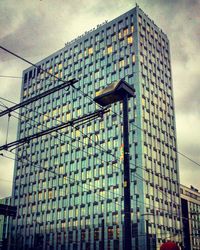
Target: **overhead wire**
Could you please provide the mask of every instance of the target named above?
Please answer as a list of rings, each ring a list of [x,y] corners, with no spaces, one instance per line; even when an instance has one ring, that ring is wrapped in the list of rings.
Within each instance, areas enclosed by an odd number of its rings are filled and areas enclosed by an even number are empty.
[[[140,175],[135,173],[134,175],[134,177],[135,177],[142,181],[149,182],[150,184],[150,181],[148,181],[141,176]],[[103,150],[105,149],[101,147],[102,149],[105,153],[113,156],[118,163],[120,159],[116,157],[117,156],[112,154],[106,150]],[[130,163],[130,165],[131,165],[137,168],[137,167],[142,169],[148,172],[150,172],[143,167],[135,165],[137,164]],[[167,199],[171,199],[167,194],[163,192],[163,190],[158,187],[158,188],[163,194],[163,195],[167,197]],[[54,119],[58,121],[60,122],[58,123],[62,123],[63,122],[53,117],[51,117],[47,115],[47,117],[52,118],[50,119]],[[119,169],[121,171],[122,169],[118,167],[115,167],[115,169]],[[44,115],[41,113],[36,111],[39,115]],[[180,205],[180,204],[173,201],[172,202],[178,205]],[[81,143],[86,145],[89,146],[91,146],[87,144],[82,142]],[[73,138],[67,135],[64,136],[69,137],[72,139]],[[9,100],[4,98],[4,100],[8,101],[9,103]],[[96,147],[92,146],[92,148],[96,149]],[[32,118],[28,118],[30,119],[34,121]],[[46,127],[48,128],[47,126],[43,125],[41,125]],[[57,131],[57,133],[58,133],[60,134],[61,133]],[[109,160],[108,162],[104,161],[104,162],[109,163]],[[77,148],[78,147],[72,146],[73,147]],[[92,155],[94,154],[90,154],[90,156]],[[25,108],[28,109],[29,111],[29,108]],[[85,133],[82,134],[86,135]],[[56,135],[52,135],[55,136],[56,138]],[[2,99],[1,96],[0,99]],[[29,124],[28,121],[27,124]],[[88,136],[87,137],[90,139]],[[93,141],[92,138],[91,140]],[[132,172],[131,174],[133,174]],[[112,164],[112,161],[111,162]],[[136,177],[135,175],[136,174]]]
[[[26,161],[30,163],[31,163],[32,166],[35,166],[41,170],[44,170],[56,175],[60,176],[58,177],[63,177],[64,179],[73,180],[74,182],[78,182],[79,181],[71,177],[68,177],[62,174],[60,174],[54,171],[52,171],[46,168],[39,166],[41,165],[36,165],[34,162],[30,161],[26,158]],[[9,157],[2,154],[0,154],[0,156],[16,161],[18,161],[22,162],[22,164],[26,163],[22,161],[25,159],[19,159],[17,154],[10,152],[13,154],[17,156],[17,160],[16,158]],[[79,186],[80,186],[87,191],[91,192],[91,186],[95,190],[96,187],[98,191],[98,189],[95,185],[85,184],[90,187],[90,189],[88,188],[86,188],[79,184]],[[109,197],[109,195],[106,197],[102,195],[97,194],[99,193],[94,193],[94,195],[96,195],[101,198],[106,199],[113,199]],[[108,192],[113,194],[113,196],[114,198],[114,195],[120,197],[124,197],[115,193],[109,190],[108,191]],[[168,234],[166,235],[173,234],[174,234],[174,236],[170,236],[170,238],[175,237],[177,234],[178,233],[170,232],[165,234]],[[116,200],[114,201],[117,206],[123,207],[120,203],[116,202]],[[158,210],[162,210],[167,211],[168,215],[169,214],[169,211],[167,210],[158,208]],[[140,201],[136,201],[145,205],[148,205],[145,203]],[[149,205],[152,206],[153,208],[157,208],[155,206]],[[182,217],[181,215],[181,218],[189,219],[188,218]],[[155,216],[155,214],[152,214],[152,216]],[[170,213],[172,216],[173,214],[174,213]],[[102,202],[100,199],[99,202]],[[134,198],[133,200],[135,200]],[[176,213],[175,215],[177,215]]]
[[[21,56],[4,47],[0,45],[0,49],[1,49],[23,61],[31,65],[36,68],[38,68],[43,72],[44,72],[60,81],[65,82],[62,78],[58,77],[54,74],[50,73],[48,70],[44,69],[41,68],[40,65],[35,64]],[[74,86],[75,85],[71,85],[73,88],[80,92],[83,96],[88,98],[89,100],[93,102],[97,105],[102,109],[102,106],[94,102],[93,98],[91,97],[87,94],[82,91]],[[176,150],[176,152],[192,162],[197,165],[200,166],[200,164],[193,160],[189,157],[179,151]],[[135,124],[132,125],[144,132],[144,130]],[[117,115],[121,117],[120,114],[117,113],[111,110],[111,112],[112,112]]]
[[[4,75],[0,75],[0,78],[7,78],[18,79],[22,79],[24,77],[14,76]]]
[[[149,182],[150,184],[150,181],[148,181],[138,174],[136,172],[135,174],[131,173],[133,176],[134,174],[134,177],[142,181]],[[164,192],[163,191],[160,187],[158,187],[159,191],[166,197],[170,200],[171,198]],[[130,165],[132,165],[137,168],[137,167],[140,168],[144,169],[145,171],[150,172],[144,168],[140,166],[135,165],[137,164],[130,163]],[[116,156],[112,154],[113,157],[115,157],[115,160],[119,162],[119,157],[118,160]],[[179,205],[181,204],[174,202],[176,201],[172,201],[174,204]],[[106,152],[103,148],[103,150],[105,153],[110,154],[107,150]],[[115,169],[119,169],[121,172],[121,168],[117,167],[115,167]],[[54,117],[47,116],[50,118],[54,119]],[[59,122],[63,122],[57,119],[55,120],[58,120]],[[10,101],[6,99],[5,99],[3,100]],[[41,113],[37,112],[38,113],[41,115],[42,115]],[[68,137],[70,136],[65,135]],[[87,146],[89,145],[87,144],[86,144]],[[91,154],[89,155],[94,155],[92,154]],[[177,216],[179,216],[178,213]],[[70,138],[72,139],[71,136]],[[95,146],[94,148],[96,149]],[[31,119],[32,121],[32,118]]]
[[[35,67],[38,68],[39,66],[35,64],[33,64],[29,61],[8,50],[1,46],[0,47],[2,49],[3,49],[9,53],[10,53],[15,56],[24,61],[25,61]],[[87,94],[86,94],[82,91],[80,91],[80,88],[79,90],[76,88],[74,88],[78,90],[77,91],[78,91],[82,93],[84,96],[85,97],[87,96],[89,99],[93,101],[93,99]],[[186,158],[194,163],[199,165],[200,167],[200,164],[197,163],[188,157],[183,154],[177,151],[177,153],[179,153],[183,156],[186,157]],[[47,71],[42,69],[41,67],[40,70],[47,73],[52,76],[56,77],[56,76],[52,74]],[[144,131],[143,129],[138,126],[134,124],[132,125],[134,126],[143,131]],[[114,113],[121,117],[120,115],[115,112]],[[62,80],[62,79],[57,77],[58,80]],[[112,109],[111,112],[113,112]],[[140,177],[142,178],[141,175]]]
[[[70,139],[74,139],[74,138],[68,135],[58,131],[56,131],[56,133],[57,133],[61,136],[68,137]],[[55,132],[52,132],[51,135],[60,141],[60,142],[65,143],[66,141],[59,138],[57,138],[57,134],[55,134]],[[38,126],[30,123],[31,122],[26,122],[26,124],[28,124],[36,128],[41,131],[43,131],[43,130],[38,128]],[[101,164],[102,162],[107,164],[108,163],[110,162],[108,161],[106,161],[101,158],[97,157],[96,158],[96,159],[100,160]],[[86,153],[89,156],[93,156],[93,154],[83,149],[82,148],[82,152]],[[18,117],[17,117],[14,115],[11,116],[13,117],[19,120],[20,121],[24,121],[22,122],[27,121],[22,119]],[[80,148],[71,144],[73,143],[70,143],[71,147],[75,149],[79,149]],[[87,145],[88,147],[88,144],[83,142],[79,140],[79,144],[80,142],[83,145]],[[15,111],[12,112],[19,114],[18,115],[22,116],[22,115]],[[49,128],[48,126],[44,125],[42,125],[42,127],[45,126],[43,127]],[[34,122],[35,121],[31,118],[29,118],[30,120]],[[92,145],[91,148],[94,148]],[[0,106],[2,106],[1,103]],[[24,116],[25,118],[27,117],[25,116]]]
[[[168,213],[169,213],[168,209],[167,212]],[[115,192],[114,195],[116,195]],[[140,177],[139,175],[138,177]],[[110,192],[109,190],[108,192]],[[139,200],[139,202],[140,202],[140,201]],[[149,204],[148,203],[148,205],[149,205]],[[155,207],[155,206],[154,205],[154,207]],[[176,213],[176,215],[177,215],[177,214]]]
[[[31,163],[31,166],[37,166],[40,170],[44,170],[46,171],[64,178],[70,179],[74,181],[79,182],[79,180],[77,180],[71,177],[67,177],[65,174],[61,174],[56,172],[49,169],[36,164],[35,163],[31,161],[26,158],[26,161],[29,163]],[[23,163],[26,163],[22,161],[24,160],[19,158],[21,158],[17,153],[11,152],[7,150],[10,153],[17,156],[17,159],[7,156],[1,153],[0,156],[14,161],[19,161]],[[177,215],[176,213],[172,213],[167,210],[168,209],[163,209],[147,203],[140,201],[136,201],[139,203],[150,206],[157,209],[157,211],[165,211],[169,214],[178,216]],[[119,198],[123,198],[123,196],[121,195],[119,195],[112,191],[108,190],[107,192],[111,193],[115,195]],[[86,184],[88,186],[101,190],[103,188],[100,188],[94,185]],[[108,198],[107,197],[100,195],[97,194],[97,196],[101,196],[102,198],[106,199]],[[118,206],[124,207],[123,206],[118,203]],[[79,184],[80,187],[81,185],[84,189],[83,185]],[[135,201],[137,200],[133,198],[133,201]],[[88,191],[91,191],[91,189],[88,189]],[[108,199],[111,199],[110,196]],[[185,217],[179,216],[183,218]],[[152,215],[154,215],[153,213]]]

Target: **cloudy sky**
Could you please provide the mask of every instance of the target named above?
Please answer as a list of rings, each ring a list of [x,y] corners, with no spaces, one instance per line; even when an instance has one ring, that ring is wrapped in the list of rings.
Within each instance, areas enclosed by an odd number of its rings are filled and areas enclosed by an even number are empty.
[[[0,45],[1,45],[33,62],[36,62],[63,47],[65,43],[80,35],[106,20],[111,20],[135,6],[135,1],[127,0],[56,0],[35,0],[31,1],[21,0],[0,0]],[[195,161],[200,163],[200,134],[199,130],[200,126],[200,73],[199,69],[200,55],[200,0],[141,0],[137,2],[139,5],[169,37],[171,48],[172,66],[176,115],[178,150],[186,155]],[[181,183],[189,186],[191,184],[200,189],[200,166],[199,166],[184,158],[179,156],[180,173]],[[6,53],[0,49],[0,76],[21,76],[24,69],[30,66]],[[13,161],[0,157],[0,198],[11,194],[13,168],[14,164]],[[21,83],[20,78],[13,79],[0,77],[0,97],[6,98],[15,102],[19,102],[20,88]],[[6,139],[6,128],[7,118],[0,118],[0,145],[4,144]],[[16,123],[14,119],[11,119],[9,131],[9,141],[16,139]],[[4,104],[11,105],[7,102],[3,101]]]

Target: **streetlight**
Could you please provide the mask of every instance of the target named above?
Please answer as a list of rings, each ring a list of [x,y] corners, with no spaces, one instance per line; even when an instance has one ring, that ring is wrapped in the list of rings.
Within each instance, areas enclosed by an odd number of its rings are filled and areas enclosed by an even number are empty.
[[[134,89],[123,80],[119,80],[119,81],[113,83],[97,93],[96,97],[94,99],[95,102],[102,106],[106,106],[116,102],[121,101],[123,102],[123,130],[124,152],[124,249],[127,250],[131,250],[132,243],[131,224],[131,211],[130,188],[130,172],[129,153],[128,120],[128,98],[130,97],[134,97],[135,95]]]

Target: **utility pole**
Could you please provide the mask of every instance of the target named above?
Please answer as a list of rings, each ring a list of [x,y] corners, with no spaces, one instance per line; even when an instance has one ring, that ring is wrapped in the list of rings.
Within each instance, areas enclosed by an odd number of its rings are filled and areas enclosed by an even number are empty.
[[[131,206],[130,187],[130,173],[129,146],[129,142],[128,123],[128,94],[125,94],[123,100],[123,130],[124,150],[124,237],[124,249],[127,250],[131,250],[132,241],[131,228]]]
[[[101,224],[102,230],[102,237],[101,235],[102,243],[101,250],[104,250],[104,219],[102,219],[102,226]]]
[[[149,237],[149,222],[147,218],[146,223],[146,242],[147,250],[150,250],[150,246]]]

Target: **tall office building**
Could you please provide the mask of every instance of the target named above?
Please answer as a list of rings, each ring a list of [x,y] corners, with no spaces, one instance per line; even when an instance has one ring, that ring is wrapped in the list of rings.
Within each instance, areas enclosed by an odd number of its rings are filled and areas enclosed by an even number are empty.
[[[198,190],[192,186],[190,188],[183,185],[181,185],[181,204],[182,214],[183,228],[184,242],[184,246],[186,250],[189,249],[196,250],[200,249],[200,194]]]
[[[169,41],[167,37],[137,5],[135,8],[107,23],[107,21],[67,44],[63,48],[37,63],[38,68],[30,67],[23,72],[23,80],[21,94],[21,101],[26,100],[61,83],[56,78],[43,71],[44,70],[64,80],[77,79],[76,88],[70,87],[50,95],[28,105],[20,110],[21,118],[18,129],[18,139],[26,136],[92,112],[99,108],[92,100],[98,91],[114,81],[123,79],[135,89],[136,97],[129,100],[129,129],[131,180],[131,203],[132,237],[133,249],[147,249],[149,245],[153,249],[158,249],[162,242],[169,239],[181,244],[179,176],[176,147],[176,138]],[[18,149],[15,167],[13,193],[14,203],[18,208],[18,216],[13,222],[11,243],[13,248],[21,245],[26,249],[30,248],[59,249],[101,249],[104,244],[104,249],[123,249],[123,206],[123,159],[122,110],[120,102],[112,105],[111,111],[98,119],[92,120],[77,127],[72,127],[33,140]]]

